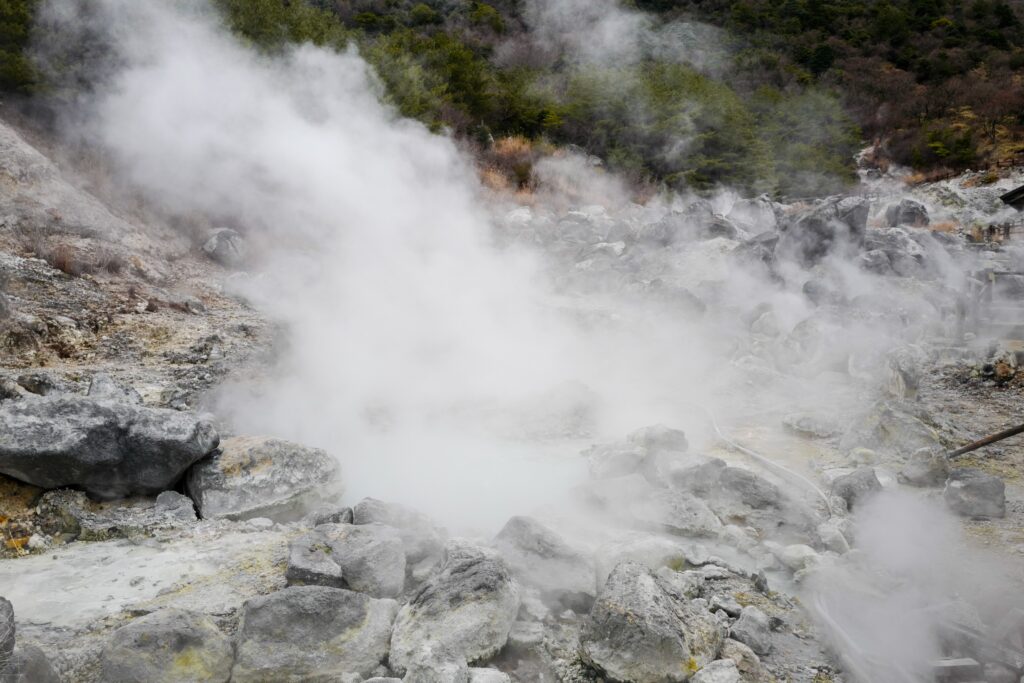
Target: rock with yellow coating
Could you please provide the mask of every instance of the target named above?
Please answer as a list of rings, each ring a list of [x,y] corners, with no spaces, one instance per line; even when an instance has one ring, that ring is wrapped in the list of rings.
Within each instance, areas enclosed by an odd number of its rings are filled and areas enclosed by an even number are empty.
[[[217,452],[192,467],[187,474],[187,489],[203,518],[225,518],[237,520],[265,517],[278,521],[292,521],[300,519],[312,509],[339,496],[342,490],[337,460],[323,450],[269,437],[244,436],[224,439]]]
[[[673,596],[647,567],[635,562],[626,561],[616,566],[601,590],[582,631],[580,653],[583,661],[605,673],[610,679],[631,683],[672,683],[686,681],[697,671],[717,658],[725,635],[723,626],[707,612]]]
[[[142,617],[117,630],[101,653],[102,680],[124,683],[189,683],[196,682],[225,683],[230,678],[233,661],[233,649],[230,641],[209,618],[201,614],[175,609],[165,609]]]
[[[239,629],[237,658],[232,674],[232,683],[259,683],[285,681],[326,681],[345,680],[345,675],[358,674],[360,680],[371,675],[388,657],[390,633],[399,605],[392,599],[379,600],[347,590],[318,586],[295,586],[245,602]]]

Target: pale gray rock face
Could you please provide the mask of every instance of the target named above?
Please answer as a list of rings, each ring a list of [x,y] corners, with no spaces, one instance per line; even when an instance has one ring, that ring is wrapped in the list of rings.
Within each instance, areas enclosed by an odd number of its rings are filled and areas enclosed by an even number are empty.
[[[444,534],[424,515],[404,506],[371,498],[365,498],[353,508],[353,523],[357,525],[380,523],[398,530],[404,543],[407,563],[413,565],[427,559],[440,557],[445,541]]]
[[[766,614],[756,607],[744,607],[739,619],[732,625],[730,632],[731,638],[750,647],[756,654],[763,655],[770,653],[772,646],[769,618]]]
[[[245,259],[247,251],[245,240],[241,234],[229,228],[215,228],[203,244],[202,251],[213,260],[225,266],[234,267],[242,265]]]
[[[326,525],[325,530],[333,550],[331,554],[341,568],[346,585],[353,590],[366,593],[374,597],[396,597],[403,592],[406,569],[406,563],[402,540],[398,532],[390,527],[375,523],[364,525]]]
[[[219,437],[212,423],[193,414],[172,410],[149,408],[129,403],[78,396],[60,395],[29,400],[0,403],[0,473],[43,488],[80,487],[97,498],[111,499],[135,494],[154,495],[173,486],[186,470],[217,447]]]
[[[103,680],[112,681],[145,681],[155,683],[226,683],[230,678],[234,655],[232,643],[207,616],[176,609],[166,609],[142,617],[118,629],[104,648],[100,658]]]
[[[339,495],[342,489],[338,462],[323,450],[275,438],[245,436],[226,439],[221,443],[219,451],[210,458],[198,463],[187,473],[186,486],[203,518],[225,518],[239,520],[264,517],[277,521],[299,520],[313,508]]]
[[[0,679],[6,683],[61,683],[60,677],[50,663],[43,651],[33,645],[23,645],[19,644],[15,648],[6,667],[0,671]]]
[[[972,468],[964,468],[953,471],[950,475],[943,493],[944,499],[948,507],[961,516],[970,517],[991,517],[1002,518],[1006,515],[1005,484],[1000,478]]]
[[[134,388],[115,382],[110,376],[103,373],[98,373],[92,377],[86,395],[95,399],[106,399],[138,404],[142,404],[142,397]]]
[[[738,683],[742,680],[737,665],[730,659],[722,659],[713,662],[696,673],[692,679],[692,683]]]
[[[526,517],[512,517],[497,536],[494,543],[521,583],[538,588],[546,601],[581,611],[588,611],[596,594],[596,576],[593,562],[571,546],[555,533],[532,518]]]
[[[443,560],[437,571],[411,596],[409,601],[400,611],[392,634],[390,666],[401,674],[417,665],[448,662],[463,665],[481,661],[495,654],[504,646],[520,605],[520,590],[504,560],[492,551],[462,541],[452,540],[446,545]]]
[[[895,227],[901,225],[908,225],[916,227],[923,227],[929,225],[930,219],[928,212],[925,206],[916,200],[905,198],[896,203],[888,206],[885,213],[887,224],[891,227]]]
[[[316,586],[297,586],[247,601],[244,606],[238,632],[236,659],[231,678],[232,683],[264,683],[270,681],[333,680],[352,673],[368,678],[388,656],[389,639],[398,604],[392,600],[378,600],[352,591]]]
[[[585,662],[603,672],[611,679],[632,683],[653,683],[686,681],[699,669],[711,663],[718,655],[724,636],[724,627],[708,613],[694,607],[687,601],[674,599],[650,570],[637,563],[624,561],[614,569],[600,593],[581,633],[581,656]]]

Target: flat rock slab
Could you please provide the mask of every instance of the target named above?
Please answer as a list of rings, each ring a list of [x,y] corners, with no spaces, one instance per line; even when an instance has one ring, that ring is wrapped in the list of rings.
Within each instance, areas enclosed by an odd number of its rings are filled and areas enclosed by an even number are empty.
[[[342,490],[337,460],[322,450],[275,438],[246,436],[225,439],[212,457],[199,463],[190,470],[187,477],[187,489],[203,518],[251,519],[257,517],[267,517],[277,521],[296,521],[325,502],[338,497]]]
[[[191,465],[213,451],[218,445],[219,437],[211,422],[191,413],[146,407],[120,401],[77,396],[57,395],[26,400],[0,402],[0,473],[43,488],[79,487],[99,498],[110,499],[134,495],[154,495],[171,487]]]
[[[288,543],[283,533],[274,531],[255,533],[211,532],[200,537],[187,537],[164,543],[153,540],[138,544],[123,540],[70,544],[39,555],[0,561],[0,583],[16,610],[19,631],[36,632],[57,629],[83,630],[102,619],[129,609],[150,611],[164,607],[177,607],[213,614],[226,614],[250,597],[284,585],[284,562]]]

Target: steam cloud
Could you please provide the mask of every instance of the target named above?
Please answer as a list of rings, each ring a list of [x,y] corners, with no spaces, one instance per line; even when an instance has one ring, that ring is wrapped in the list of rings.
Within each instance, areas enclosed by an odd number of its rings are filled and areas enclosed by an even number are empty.
[[[229,222],[244,230],[255,249],[253,273],[231,284],[285,327],[288,340],[263,382],[227,387],[216,407],[242,433],[267,433],[323,447],[340,457],[351,497],[375,496],[414,505],[456,526],[490,529],[512,516],[558,501],[583,477],[579,446],[657,421],[684,428],[697,449],[711,441],[702,407],[734,421],[753,415],[811,407],[847,411],[862,399],[831,371],[845,372],[851,354],[879,365],[882,350],[941,324],[941,313],[914,291],[893,289],[836,257],[809,273],[795,265],[783,267],[781,283],[729,261],[730,242],[718,239],[635,250],[624,271],[587,271],[587,263],[539,194],[538,223],[549,227],[550,250],[494,244],[495,221],[471,166],[450,140],[400,117],[380,103],[378,85],[361,57],[304,46],[270,59],[236,43],[205,3],[108,0],[87,3],[51,1],[46,18],[71,34],[84,28],[103,33],[115,59],[79,103],[76,133],[107,152],[130,183],[171,215]],[[541,40],[565,41],[585,59],[633,59],[650,33],[649,18],[607,2],[546,3],[531,3]],[[811,275],[828,278],[841,293],[900,313],[884,319],[840,320],[823,316],[799,328],[816,310],[799,289]],[[620,197],[614,180],[592,177],[571,158],[539,170],[550,191],[559,173],[595,185],[591,196]],[[687,205],[693,198],[671,197],[644,207],[617,204],[608,208],[653,224]],[[674,291],[714,289],[715,307],[702,316],[665,297]],[[585,42],[565,24],[579,9],[588,28]],[[759,336],[749,333],[752,312],[771,312]],[[726,214],[738,199],[725,191],[714,200],[715,210]],[[852,610],[843,624],[874,623],[878,615]],[[931,656],[931,640],[906,645],[920,658]],[[870,519],[861,537],[873,538]],[[623,288],[619,278],[644,285]],[[888,510],[906,521],[915,516]]]

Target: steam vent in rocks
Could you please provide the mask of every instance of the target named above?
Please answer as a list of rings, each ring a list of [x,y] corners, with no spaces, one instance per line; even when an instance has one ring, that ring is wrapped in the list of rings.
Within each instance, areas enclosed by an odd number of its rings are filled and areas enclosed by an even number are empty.
[[[1024,679],[1024,211],[1024,5],[1014,0],[793,3],[585,0],[12,0],[0,4],[0,683],[1021,683]]]

